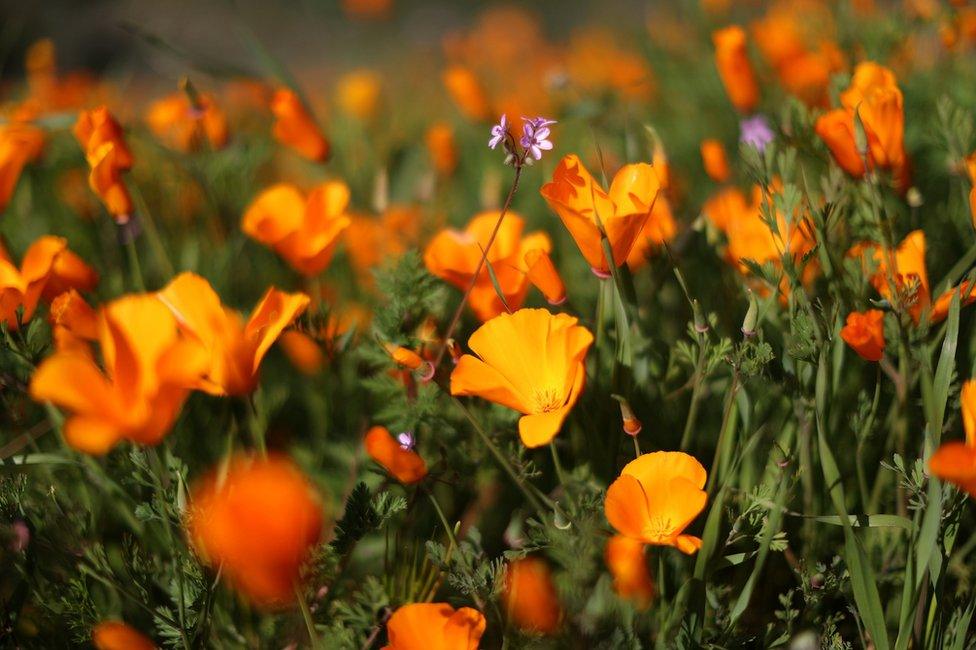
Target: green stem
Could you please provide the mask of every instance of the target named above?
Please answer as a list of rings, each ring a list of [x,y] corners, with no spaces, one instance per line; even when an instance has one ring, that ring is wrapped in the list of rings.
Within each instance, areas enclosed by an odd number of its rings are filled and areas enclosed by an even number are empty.
[[[575,501],[570,491],[566,480],[558,453],[555,447],[554,441],[550,441],[549,445],[558,481],[562,487],[571,508],[571,513],[575,516],[577,508]]]
[[[694,427],[696,423],[698,410],[701,397],[701,393],[704,386],[704,368],[707,356],[707,340],[704,335],[700,334],[698,342],[699,346],[699,353],[695,369],[693,389],[687,417],[680,445],[680,450],[684,451],[688,451],[692,441]]]
[[[317,649],[319,642],[310,610],[303,590],[300,585],[295,584],[295,592],[298,602],[307,630],[311,647]]]
[[[138,254],[135,244],[134,238],[130,238],[124,245],[125,250],[128,263],[131,280],[136,291],[141,292],[145,292],[146,290]]]
[[[444,528],[450,543],[448,553],[450,553],[451,549],[457,546],[458,544],[455,534],[436,498],[431,490],[425,490]]]

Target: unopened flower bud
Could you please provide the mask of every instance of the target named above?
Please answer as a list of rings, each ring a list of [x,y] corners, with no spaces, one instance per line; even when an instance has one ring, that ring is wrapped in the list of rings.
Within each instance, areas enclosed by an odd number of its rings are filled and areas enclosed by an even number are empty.
[[[755,335],[758,319],[758,304],[754,293],[749,291],[749,306],[745,315],[741,329],[742,333],[746,338],[750,338]]]
[[[455,339],[449,338],[446,343],[449,354],[451,355],[452,361],[455,365],[458,363],[462,355],[462,351],[461,347]]]
[[[636,417],[631,407],[626,399],[620,399],[619,402],[624,432],[631,437],[635,437],[642,431],[642,423]]]
[[[701,310],[700,305],[696,298],[692,302],[694,321],[694,327],[696,332],[701,333],[707,332],[710,328],[707,320],[704,316]]]

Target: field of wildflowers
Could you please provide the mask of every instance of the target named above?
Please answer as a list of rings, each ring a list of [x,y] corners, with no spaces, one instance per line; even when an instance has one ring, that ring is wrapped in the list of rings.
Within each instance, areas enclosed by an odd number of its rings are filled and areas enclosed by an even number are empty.
[[[976,5],[965,0],[723,0],[505,5],[343,0],[274,6],[359,43],[343,52],[301,51],[231,2],[214,4],[228,32],[217,55],[147,26],[111,25],[129,40],[118,56],[166,59],[167,66],[72,66],[61,61],[57,34],[32,33],[29,7],[0,30],[0,647],[380,649],[601,648],[973,649],[976,641],[976,312],[976,72]]]

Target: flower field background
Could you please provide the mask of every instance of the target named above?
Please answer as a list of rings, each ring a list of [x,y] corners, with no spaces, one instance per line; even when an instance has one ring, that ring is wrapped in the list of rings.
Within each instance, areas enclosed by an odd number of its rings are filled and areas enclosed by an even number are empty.
[[[625,648],[974,648],[976,510],[976,189],[976,4],[962,0],[836,0],[480,4],[346,0],[335,3],[207,3],[164,10],[106,3],[17,8],[0,31],[0,646],[15,648]]]

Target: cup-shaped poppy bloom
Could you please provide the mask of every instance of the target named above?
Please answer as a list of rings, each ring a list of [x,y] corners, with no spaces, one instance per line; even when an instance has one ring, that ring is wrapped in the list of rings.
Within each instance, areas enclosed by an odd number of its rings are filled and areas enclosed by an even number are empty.
[[[713,32],[712,38],[715,49],[715,62],[724,87],[734,107],[743,114],[751,113],[758,105],[760,96],[758,84],[751,64],[748,57],[746,33],[741,27],[734,25]]]
[[[563,422],[576,402],[585,383],[585,358],[593,339],[592,333],[578,324],[577,318],[564,314],[554,315],[543,309],[521,309],[512,314],[502,314],[488,321],[472,334],[467,343],[476,356],[464,354],[451,374],[451,394],[456,395],[475,395],[523,413],[519,421],[519,437],[527,447],[538,447],[549,443],[559,431]]]
[[[0,213],[4,210],[12,197],[23,168],[27,163],[37,159],[40,155],[44,144],[44,135],[42,129],[29,124],[12,122],[0,126]]]
[[[518,309],[524,302],[529,286],[525,256],[531,250],[550,251],[551,245],[550,238],[543,232],[535,232],[523,236],[524,220],[516,213],[508,212],[503,219],[468,299],[468,303],[479,319],[485,321],[510,309]],[[463,231],[450,229],[442,230],[430,242],[424,252],[424,262],[431,274],[448,282],[464,292],[470,285],[499,217],[499,212],[491,211],[475,215]],[[506,302],[500,299],[491,278],[492,270]]]
[[[257,388],[259,367],[266,353],[285,329],[304,312],[311,299],[304,293],[286,293],[272,287],[268,290],[245,322],[239,313],[222,305],[219,297],[205,279],[192,273],[183,273],[174,279],[156,295],[159,301],[169,309],[175,317],[181,331],[202,346],[209,361],[207,369],[193,387],[213,395],[245,395]]]
[[[297,94],[289,89],[282,88],[276,91],[271,101],[271,110],[275,118],[272,131],[274,138],[284,145],[291,148],[302,156],[315,162],[323,162],[328,158],[331,146]]]
[[[626,465],[619,476],[608,489],[604,506],[608,521],[621,534],[644,543],[653,545],[672,546],[687,554],[695,553],[701,546],[701,539],[684,533],[685,528],[701,513],[707,503],[707,493],[703,490],[707,477],[706,470],[695,458],[682,452],[662,452],[644,454]]]
[[[700,151],[705,171],[716,182],[723,183],[728,180],[731,174],[724,147],[721,142],[715,139],[705,139],[700,146]]]
[[[336,87],[336,97],[338,106],[347,114],[364,121],[369,121],[375,116],[379,107],[382,94],[382,79],[377,72],[365,69],[350,72],[342,76],[338,81]]]
[[[645,163],[624,165],[615,175],[608,192],[598,185],[576,155],[571,153],[561,160],[554,171],[552,181],[542,187],[541,194],[566,226],[584,257],[595,272],[605,275],[610,272],[610,261],[606,259],[601,242],[601,226],[605,232],[611,248],[614,266],[619,266],[625,262],[639,236],[650,218],[661,188],[661,181],[653,166]]]
[[[872,309],[865,312],[852,312],[847,316],[845,325],[841,330],[841,337],[859,356],[869,361],[878,361],[883,357],[885,346],[884,329],[883,325],[884,319],[884,313],[880,310]]]
[[[448,176],[454,172],[458,162],[457,147],[453,128],[447,122],[437,122],[430,126],[425,135],[425,143],[434,169],[442,176]]]
[[[73,447],[90,454],[104,454],[122,440],[151,445],[158,444],[170,430],[189,392],[206,367],[206,356],[200,346],[180,335],[173,315],[153,295],[133,295],[116,300],[103,309],[99,323],[98,336],[103,366],[99,368],[92,353],[81,353],[71,348],[57,351],[40,364],[31,379],[30,394],[34,400],[52,402],[71,413],[64,426],[65,440]]]
[[[97,650],[156,650],[156,645],[147,637],[130,626],[120,621],[103,621],[95,626],[92,630],[92,643]]]
[[[386,625],[388,643],[382,650],[476,650],[486,627],[486,621],[482,613],[473,608],[463,607],[456,610],[447,603],[413,603],[399,607],[392,615]]]
[[[470,119],[476,121],[487,121],[492,117],[490,105],[485,91],[474,72],[468,68],[460,65],[454,65],[445,70],[442,76],[443,82],[451,98],[463,114]]]
[[[238,456],[231,460],[224,476],[215,470],[192,489],[192,502],[186,522],[190,540],[200,557],[212,567],[219,567],[232,586],[257,605],[266,608],[286,606],[294,602],[302,568],[321,536],[323,521],[323,504],[314,486],[296,465],[286,457],[272,455],[266,458]]]
[[[956,485],[971,496],[976,497],[976,380],[968,380],[962,387],[960,398],[965,436],[965,442],[959,441],[945,442],[929,459],[929,468],[933,475]]]
[[[526,252],[524,259],[527,270],[527,276],[530,282],[541,291],[551,305],[559,305],[566,301],[566,290],[565,285],[547,251],[540,249],[533,249]]]
[[[427,474],[427,465],[421,456],[411,449],[400,444],[384,426],[372,426],[365,436],[364,442],[367,453],[371,458],[385,469],[397,480],[404,484],[413,484],[423,479]]]
[[[298,272],[308,277],[318,275],[329,265],[339,242],[339,237],[349,225],[350,220],[346,213],[349,200],[349,189],[343,182],[329,180],[313,189],[306,198],[295,186],[284,183],[277,184],[262,192],[247,209],[242,220],[242,230],[250,237],[271,248]]]
[[[21,308],[20,322],[25,323],[30,320],[42,298],[50,299],[54,297],[48,290],[48,286],[62,291],[73,288],[84,291],[93,288],[98,276],[75,255],[68,250],[66,240],[60,237],[42,236],[31,245],[24,254],[20,267],[16,267],[4,249],[0,248],[0,323],[6,323],[9,329],[16,330],[19,325],[17,311]],[[62,275],[58,275],[59,260],[67,255],[70,259],[61,266]]]
[[[633,601],[639,609],[644,609],[649,605],[654,593],[654,585],[648,568],[644,550],[646,545],[638,540],[621,535],[614,535],[609,539],[605,548],[605,562],[613,577],[614,585],[614,590],[621,598]]]
[[[653,253],[660,249],[662,245],[673,240],[677,233],[677,223],[673,215],[670,202],[663,193],[658,196],[651,211],[651,215],[628,255],[626,262],[631,271],[637,269],[644,265]],[[662,178],[660,170],[655,163],[655,169]]]
[[[560,628],[562,609],[549,567],[544,560],[536,557],[527,557],[510,562],[507,566],[502,597],[509,617],[520,629],[530,632],[545,634],[555,633]]]
[[[204,95],[197,96],[198,105],[193,105],[186,92],[176,92],[155,102],[149,107],[146,117],[147,125],[154,135],[169,147],[186,152],[193,151],[201,147],[204,138],[210,147],[216,149],[222,148],[226,144],[228,137],[227,117],[210,96]]]

